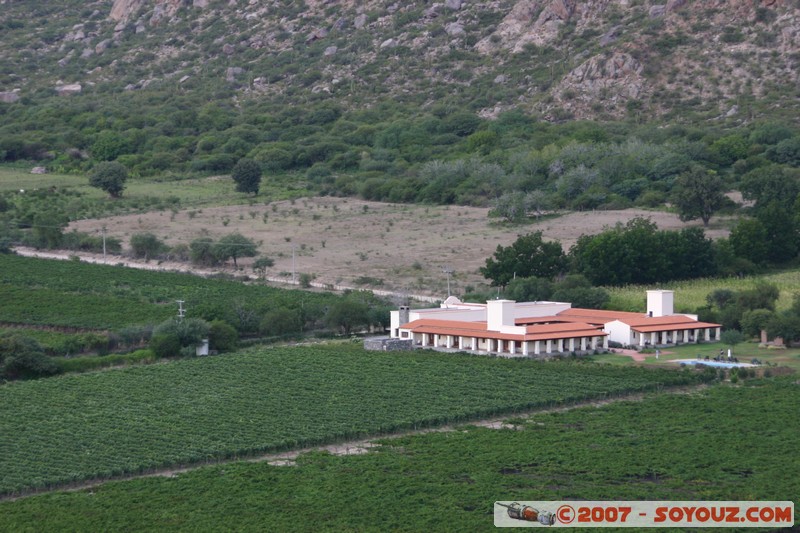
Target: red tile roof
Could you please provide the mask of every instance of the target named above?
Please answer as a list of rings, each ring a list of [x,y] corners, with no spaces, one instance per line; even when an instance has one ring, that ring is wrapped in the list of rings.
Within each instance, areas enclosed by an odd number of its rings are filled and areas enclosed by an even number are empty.
[[[419,319],[399,327],[403,330],[410,330],[415,333],[422,333],[471,337],[487,338],[504,340],[527,341],[568,338],[603,336],[608,335],[596,327],[583,323],[540,324],[527,326],[524,334],[503,333],[498,331],[488,331],[486,322],[451,321],[433,319]]]
[[[699,322],[688,316],[679,314],[656,317],[651,317],[641,313],[599,310],[576,308],[571,308],[560,313],[558,317],[581,319],[593,324],[599,323],[603,324],[617,320],[628,325],[636,331],[644,332],[669,331],[687,329],[718,328],[721,324],[703,322]]]

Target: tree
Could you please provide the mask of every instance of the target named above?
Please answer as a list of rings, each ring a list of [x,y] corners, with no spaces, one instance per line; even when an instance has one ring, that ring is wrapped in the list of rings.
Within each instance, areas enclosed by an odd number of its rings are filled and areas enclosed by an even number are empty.
[[[740,321],[743,333],[751,337],[757,337],[761,331],[765,329],[774,316],[774,312],[767,309],[752,309],[744,312]]]
[[[226,322],[221,320],[215,320],[209,323],[209,343],[211,348],[221,353],[222,352],[232,351],[236,349],[238,345],[239,337],[238,333],[235,328]]]
[[[481,274],[488,279],[492,280],[492,286],[505,286],[516,277],[536,277],[551,279],[560,274],[566,269],[566,257],[559,242],[545,242],[542,237],[542,232],[538,231],[518,238],[511,246],[505,247],[498,245],[494,257],[486,259],[486,266],[480,268]]]
[[[535,277],[530,277],[524,278],[518,277],[508,283],[504,293],[505,297],[517,301],[542,301],[550,299],[553,291],[552,284],[549,280]]]
[[[51,358],[46,355],[42,347],[36,340],[13,333],[0,335],[0,378],[14,379],[23,378],[32,378],[55,374],[60,371]]]
[[[767,325],[767,332],[770,337],[782,337],[789,347],[793,343],[791,342],[800,339],[800,316],[796,316],[791,314],[780,314],[773,317]]]
[[[190,242],[190,256],[192,263],[197,265],[212,266],[217,264],[218,262],[217,258],[214,253],[214,240],[210,237],[201,237]]]
[[[238,269],[237,258],[242,257],[254,257],[257,253],[257,248],[255,243],[251,240],[238,233],[232,233],[221,238],[213,247],[213,254],[219,262],[224,262],[232,258],[234,263],[234,267]]]
[[[493,201],[493,207],[489,212],[489,216],[501,217],[508,222],[519,222],[523,220],[527,217],[527,211],[525,203],[525,193],[518,191],[503,194],[502,196]]]
[[[64,218],[56,213],[48,211],[37,213],[34,217],[32,231],[35,246],[45,248],[56,248],[61,244],[64,236],[63,229],[65,225]]]
[[[677,179],[673,191],[674,202],[679,211],[679,217],[683,222],[700,218],[707,228],[711,216],[724,205],[725,197],[723,193],[723,182],[713,171],[709,171],[696,165],[690,170],[682,174]]]
[[[763,265],[766,261],[769,247],[767,230],[759,220],[749,219],[745,219],[738,222],[736,226],[732,229],[729,237],[729,241],[737,257],[741,257],[750,261],[756,265]]]
[[[326,322],[329,327],[340,329],[344,335],[349,335],[354,328],[361,326],[368,326],[370,321],[369,308],[367,304],[354,298],[353,296],[348,296],[343,298],[331,305],[326,315]]]
[[[138,258],[144,258],[146,261],[166,251],[169,247],[156,236],[151,233],[147,232],[145,233],[138,233],[131,236],[130,240],[130,244],[133,255]]]
[[[268,268],[274,266],[274,260],[266,256],[262,256],[255,260],[252,266],[253,271],[258,275],[266,278],[266,273]]]
[[[720,336],[720,341],[728,346],[733,347],[740,343],[744,341],[744,335],[739,331],[735,329],[730,329],[722,332]]]
[[[236,185],[236,190],[239,192],[258,194],[260,183],[262,176],[262,170],[260,164],[252,159],[241,158],[232,169],[232,177]]]
[[[771,263],[782,263],[794,259],[798,253],[798,241],[800,234],[795,218],[792,213],[783,206],[781,202],[774,200],[767,205],[760,208],[757,214],[757,219],[763,226],[766,232],[767,258]]]
[[[151,349],[160,357],[176,355],[180,352],[186,354],[191,352],[193,355],[193,349],[201,343],[203,339],[208,338],[210,329],[209,324],[204,320],[197,318],[189,318],[179,321],[170,319],[157,326],[154,330],[150,345]]]
[[[89,184],[106,192],[113,198],[121,198],[128,175],[126,167],[120,163],[111,161],[113,162],[103,162],[96,165],[89,179]]]
[[[269,311],[263,316],[259,329],[263,335],[272,336],[280,336],[300,333],[303,328],[303,322],[301,314],[298,309],[292,309],[285,307],[279,307]]]
[[[574,274],[565,277],[562,281],[554,285],[552,299],[556,301],[571,302],[574,308],[582,308],[601,309],[605,307],[610,298],[609,294],[603,289],[598,287],[592,287],[590,282],[583,276]]]
[[[795,169],[791,169],[777,165],[772,165],[751,170],[742,177],[739,187],[745,200],[755,201],[755,213],[776,201],[785,209],[791,209],[793,204],[800,195],[800,172]]]

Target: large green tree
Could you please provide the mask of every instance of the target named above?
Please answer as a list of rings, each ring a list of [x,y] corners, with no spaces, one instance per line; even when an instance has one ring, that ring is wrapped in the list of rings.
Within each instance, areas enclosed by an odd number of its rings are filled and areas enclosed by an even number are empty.
[[[134,256],[138,258],[142,258],[148,260],[159,255],[167,250],[168,246],[155,235],[149,232],[138,233],[131,236],[130,241],[131,250]]]
[[[246,257],[253,257],[257,255],[257,248],[255,243],[251,240],[238,233],[233,233],[222,237],[214,246],[213,251],[214,255],[219,262],[224,262],[231,258],[234,263],[234,267],[238,268],[237,258]]]
[[[91,174],[89,180],[89,184],[106,192],[113,198],[121,198],[128,175],[126,167],[120,163],[112,161],[110,162],[103,162],[96,165]]]
[[[505,286],[516,277],[536,277],[548,279],[552,279],[563,272],[567,265],[566,257],[560,243],[543,241],[541,230],[519,237],[512,245],[505,247],[498,245],[493,258],[486,259],[486,266],[480,268],[482,275],[491,281],[493,286]]]
[[[355,328],[368,326],[370,322],[369,306],[354,295],[350,295],[340,299],[330,306],[325,318],[325,321],[329,327],[338,329],[345,335],[349,335]]]
[[[673,200],[679,211],[679,216],[682,221],[687,221],[699,218],[703,221],[704,226],[708,226],[711,216],[724,205],[725,197],[723,193],[724,183],[716,173],[699,166],[696,166],[678,177],[673,188]]]
[[[742,219],[731,231],[729,241],[737,257],[746,259],[757,265],[761,265],[766,262],[769,249],[768,236],[767,231],[763,224],[758,220],[752,219]]]
[[[232,173],[232,178],[236,184],[236,190],[240,192],[257,194],[259,190],[260,184],[262,177],[262,170],[259,163],[249,158],[244,158],[239,160],[233,168]]]

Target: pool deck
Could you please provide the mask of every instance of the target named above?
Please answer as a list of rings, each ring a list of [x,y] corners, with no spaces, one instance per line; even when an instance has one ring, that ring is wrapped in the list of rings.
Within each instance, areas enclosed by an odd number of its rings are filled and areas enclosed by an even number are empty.
[[[746,368],[759,366],[751,363],[741,362],[737,363],[733,362],[695,359],[677,359],[672,361],[674,363],[695,365],[700,364],[713,367],[724,368],[730,368],[741,367]]]

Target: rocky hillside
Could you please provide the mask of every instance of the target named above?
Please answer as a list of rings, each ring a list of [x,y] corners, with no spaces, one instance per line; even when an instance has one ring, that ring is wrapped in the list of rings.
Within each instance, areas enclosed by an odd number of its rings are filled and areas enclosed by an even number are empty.
[[[556,122],[574,118],[684,121],[695,118],[747,122],[755,118],[797,116],[797,65],[800,60],[800,5],[791,0],[497,0],[486,2],[458,0],[403,2],[388,0],[139,0],[38,2],[31,0],[0,0],[0,101],[29,103],[81,93],[109,97],[125,91],[205,91],[238,101],[251,97],[289,104],[325,97],[350,110],[388,99],[424,108],[439,104],[462,107],[487,118],[514,107]]]

